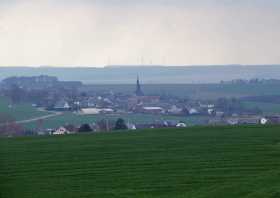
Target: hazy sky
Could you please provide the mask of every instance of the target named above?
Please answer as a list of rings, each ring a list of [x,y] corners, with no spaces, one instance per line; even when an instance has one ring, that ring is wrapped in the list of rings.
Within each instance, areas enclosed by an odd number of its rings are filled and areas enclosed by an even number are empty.
[[[4,66],[11,65],[26,65],[35,66],[41,65],[76,66],[80,65],[87,66],[103,66],[109,64],[160,64],[171,65],[216,64],[275,64],[280,63],[280,0],[0,0],[0,65]]]

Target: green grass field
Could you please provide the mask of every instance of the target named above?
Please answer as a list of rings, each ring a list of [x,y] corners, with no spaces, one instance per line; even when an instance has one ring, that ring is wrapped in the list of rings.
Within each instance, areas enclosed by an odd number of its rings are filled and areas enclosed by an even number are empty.
[[[49,113],[41,111],[38,111],[34,106],[33,108],[31,104],[18,104],[9,106],[10,104],[7,98],[1,97],[0,98],[0,113],[3,114],[8,115],[15,120],[23,120],[33,118],[40,116],[43,116],[49,114]]]
[[[243,102],[243,104],[246,108],[251,109],[258,108],[265,114],[280,114],[280,104],[273,103],[261,102],[253,102],[249,101],[247,102]]]
[[[193,99],[215,99],[223,97],[231,98],[233,97],[238,98],[248,96],[273,95],[279,95],[280,93],[279,84],[263,84],[258,84],[143,84],[142,87],[144,93],[148,95],[168,95],[175,96],[183,98],[187,97]],[[113,85],[89,85],[88,88],[85,88],[85,91],[107,91],[111,90],[115,92],[118,92],[130,94],[135,91],[135,84],[124,85],[126,84],[115,84]]]
[[[71,198],[96,197],[100,198],[125,197],[129,198],[134,197],[193,198],[216,198],[220,197],[233,198],[239,197],[254,198],[276,198],[280,196],[280,126],[252,126],[248,127],[219,127],[207,128],[199,127],[183,129],[148,130],[135,132],[130,132],[76,135],[55,137],[28,137],[0,139],[0,198],[60,198],[64,197]]]

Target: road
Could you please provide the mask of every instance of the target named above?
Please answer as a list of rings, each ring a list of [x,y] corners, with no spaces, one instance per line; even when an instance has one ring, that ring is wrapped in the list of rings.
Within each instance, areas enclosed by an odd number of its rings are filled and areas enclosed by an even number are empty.
[[[58,116],[64,114],[61,112],[53,112],[53,113],[48,115],[42,116],[37,117],[24,120],[15,121],[14,123],[19,124],[23,124],[37,121],[42,120],[48,119],[49,118]],[[0,126],[2,126],[6,125],[6,123],[0,123]]]

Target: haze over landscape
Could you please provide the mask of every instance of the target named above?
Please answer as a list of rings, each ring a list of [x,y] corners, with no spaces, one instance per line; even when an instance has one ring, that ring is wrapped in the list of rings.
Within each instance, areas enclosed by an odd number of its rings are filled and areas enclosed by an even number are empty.
[[[280,0],[0,0],[0,198],[210,198],[222,197],[231,198],[280,198],[280,55]]]
[[[42,65],[61,66],[95,66],[99,67],[112,64],[117,65],[141,65],[145,64],[166,65],[202,65],[231,64],[275,64],[280,63],[279,51],[280,35],[280,2],[276,0],[227,0],[223,1],[209,0],[155,0],[151,1],[145,0],[140,1],[132,0],[78,0],[1,0],[0,5],[0,66],[38,66]]]

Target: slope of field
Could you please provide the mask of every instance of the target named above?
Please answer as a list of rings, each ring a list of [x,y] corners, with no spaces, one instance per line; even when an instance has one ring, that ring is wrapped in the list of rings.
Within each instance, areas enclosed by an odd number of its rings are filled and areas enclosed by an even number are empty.
[[[276,103],[261,102],[247,101],[245,102],[243,102],[243,104],[246,108],[250,109],[254,109],[256,108],[260,109],[263,113],[268,114],[279,114],[280,112],[280,104]]]
[[[260,127],[256,126],[248,127],[225,127],[154,130],[90,135],[88,134],[57,137],[31,137],[0,139],[0,198],[59,198],[106,197],[110,198],[115,197],[165,197],[194,198],[221,197],[234,198],[238,197],[255,198],[275,198],[280,196],[280,127],[274,126]]]
[[[0,114],[4,114],[8,116],[17,121],[29,119],[44,116],[49,114],[48,112],[40,111],[38,110],[30,104],[22,104],[10,105],[10,104],[7,98],[3,97],[0,97]],[[0,121],[1,123],[1,119]]]

